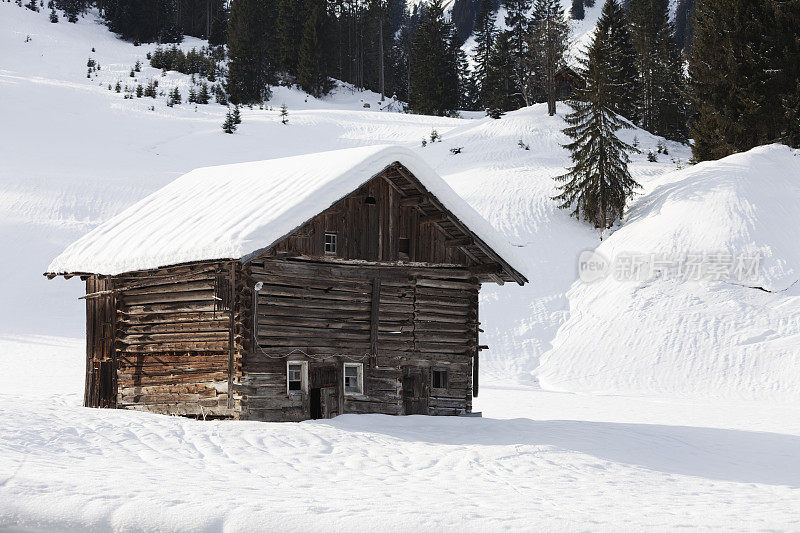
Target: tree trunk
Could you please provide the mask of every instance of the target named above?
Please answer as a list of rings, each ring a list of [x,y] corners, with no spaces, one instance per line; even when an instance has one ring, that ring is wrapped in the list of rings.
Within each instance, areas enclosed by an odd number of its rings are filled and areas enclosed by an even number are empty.
[[[384,82],[384,50],[383,27],[383,17],[381,16],[379,23],[379,83],[380,101],[383,102],[384,100],[385,87]]]

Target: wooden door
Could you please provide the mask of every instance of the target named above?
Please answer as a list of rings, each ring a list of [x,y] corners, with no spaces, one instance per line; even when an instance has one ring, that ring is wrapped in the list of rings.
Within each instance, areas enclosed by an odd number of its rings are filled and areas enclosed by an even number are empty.
[[[311,363],[309,370],[309,389],[310,413],[312,419],[326,418],[332,418],[341,414],[339,388],[339,374],[337,365],[329,364],[315,364]]]
[[[403,375],[402,382],[404,411],[406,415],[419,414],[428,414],[428,406],[429,392],[427,370],[422,368],[405,368]]]

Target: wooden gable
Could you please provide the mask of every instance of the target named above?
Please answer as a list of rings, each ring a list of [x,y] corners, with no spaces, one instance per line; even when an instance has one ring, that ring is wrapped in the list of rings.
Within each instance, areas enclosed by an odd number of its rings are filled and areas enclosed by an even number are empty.
[[[515,281],[521,284],[528,280],[511,267],[462,223],[401,164],[394,163],[369,181],[254,257],[290,256],[393,263],[398,262],[423,263],[431,265],[467,267],[483,281]],[[336,235],[336,253],[325,252],[325,234]]]

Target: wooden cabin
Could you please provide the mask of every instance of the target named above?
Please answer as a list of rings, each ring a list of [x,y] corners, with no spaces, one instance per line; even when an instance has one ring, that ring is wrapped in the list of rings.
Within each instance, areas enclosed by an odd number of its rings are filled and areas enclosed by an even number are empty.
[[[478,294],[482,283],[527,282],[510,245],[409,149],[381,146],[198,169],[147,197],[78,240],[53,261],[45,276],[81,277],[86,283],[86,406],[130,409],[192,417],[283,421],[328,418],[344,413],[457,415],[472,412],[472,398],[477,395],[480,342]]]

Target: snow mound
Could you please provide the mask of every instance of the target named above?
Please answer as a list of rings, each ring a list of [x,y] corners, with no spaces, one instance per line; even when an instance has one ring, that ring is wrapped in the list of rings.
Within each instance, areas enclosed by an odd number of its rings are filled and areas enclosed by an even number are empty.
[[[538,375],[544,388],[614,392],[646,392],[756,397],[800,398],[800,247],[797,240],[797,221],[800,217],[800,151],[772,144],[661,177],[663,183],[633,205],[628,222],[597,248],[595,259],[609,264],[608,277],[594,281],[577,281],[568,294],[571,315],[552,341],[553,348],[543,356]],[[631,275],[631,258],[643,266],[639,274]],[[651,270],[651,259],[662,266]]]
[[[462,199],[420,158],[407,148],[380,145],[316,153],[271,160],[201,168],[188,173],[125,210],[71,245],[51,263],[47,271],[57,273],[91,272],[111,275],[193,261],[211,259],[242,258],[272,245],[286,235],[368,181],[395,162],[401,163],[460,220],[518,271],[525,272],[523,265],[507,242],[472,208]]]

